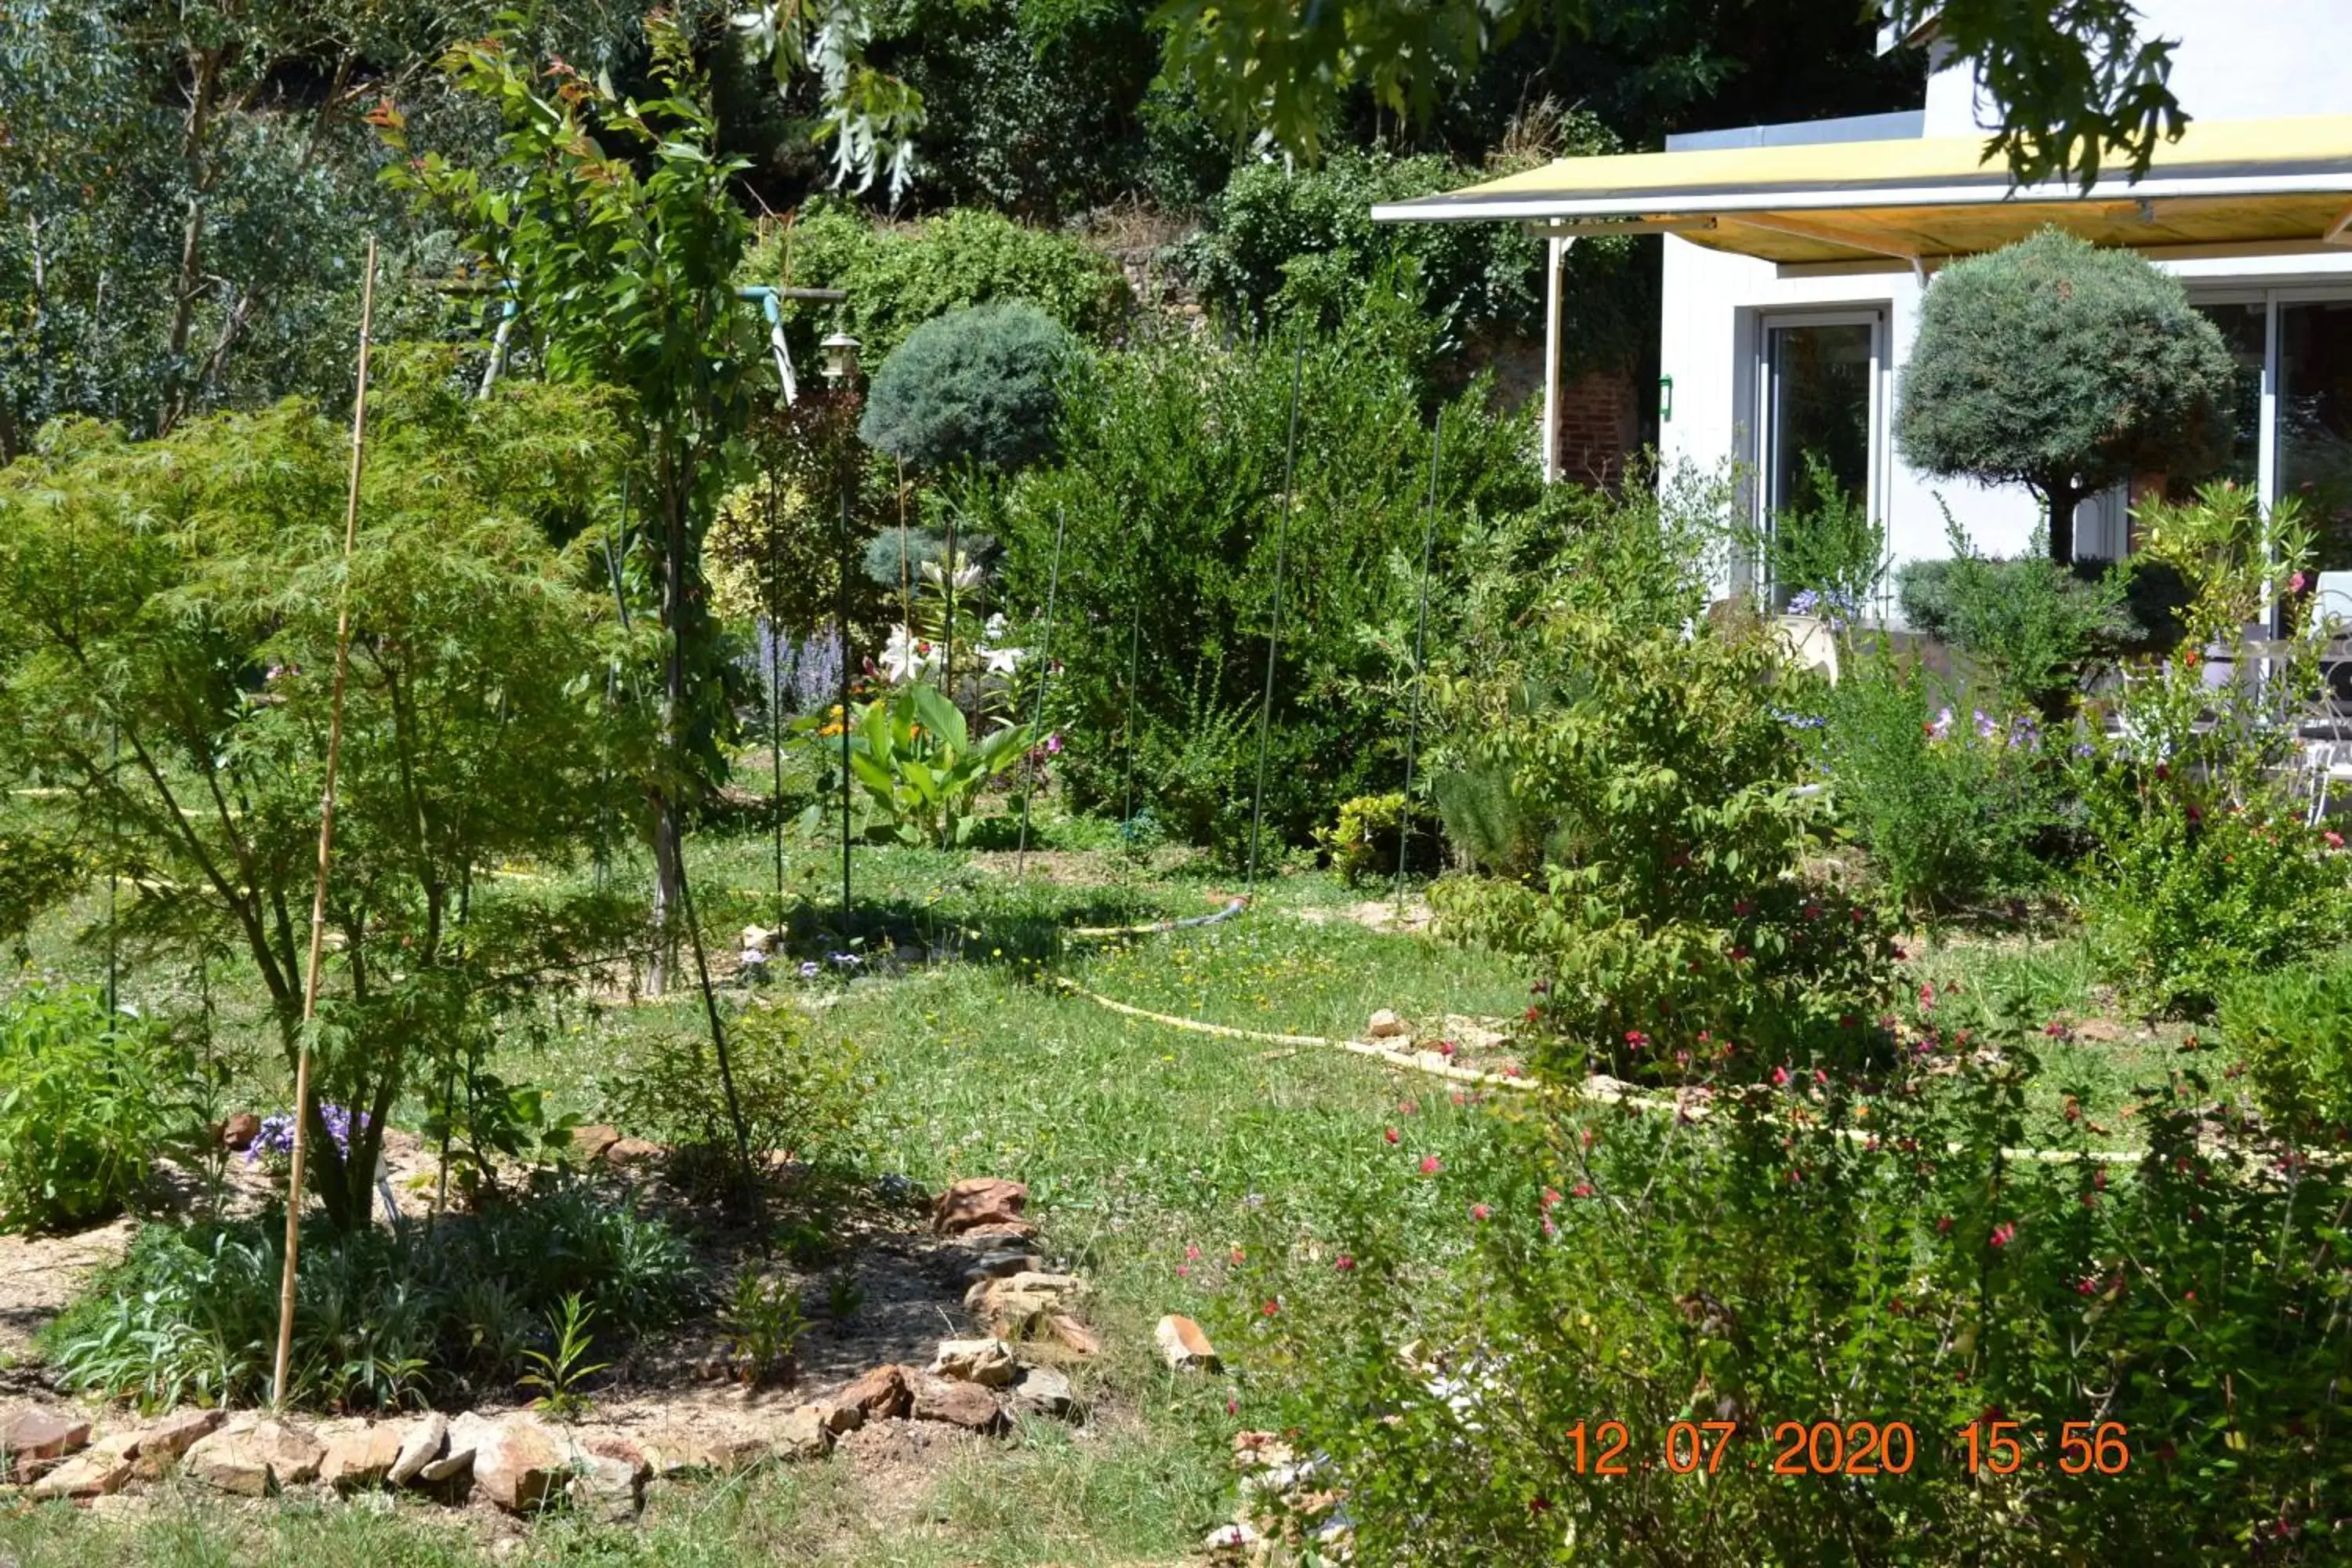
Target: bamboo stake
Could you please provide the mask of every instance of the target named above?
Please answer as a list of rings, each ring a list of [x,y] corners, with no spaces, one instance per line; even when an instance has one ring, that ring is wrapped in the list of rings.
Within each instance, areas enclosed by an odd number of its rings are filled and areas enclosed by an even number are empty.
[[[272,1404],[282,1408],[288,1397],[296,1289],[299,1222],[308,1140],[311,1034],[315,1021],[322,963],[328,877],[331,858],[350,641],[349,572],[353,556],[362,468],[373,289],[377,256],[375,240],[370,238],[365,259],[356,393],[354,405],[334,670],[331,697],[330,732],[321,803],[321,816],[298,1055],[284,1257],[272,1384]]]

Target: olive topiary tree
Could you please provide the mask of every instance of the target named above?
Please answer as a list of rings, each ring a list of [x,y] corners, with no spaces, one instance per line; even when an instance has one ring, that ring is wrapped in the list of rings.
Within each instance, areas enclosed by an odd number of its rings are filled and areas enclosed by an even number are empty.
[[[1057,373],[1073,342],[1066,329],[1034,305],[1015,300],[987,304],[940,316],[916,329],[884,363],[873,380],[859,434],[869,444],[921,471],[971,468],[1007,472],[1051,454],[1058,415]]]
[[[2074,513],[2079,501],[2144,471],[2193,479],[2210,471],[2228,449],[2236,370],[2220,331],[2190,304],[2180,283],[2133,252],[2100,248],[2055,229],[2045,229],[2022,242],[1947,268],[1926,291],[1918,336],[1901,379],[1898,439],[1905,460],[1934,475],[2027,485],[2049,508],[2049,552],[2063,565],[2073,559]]]

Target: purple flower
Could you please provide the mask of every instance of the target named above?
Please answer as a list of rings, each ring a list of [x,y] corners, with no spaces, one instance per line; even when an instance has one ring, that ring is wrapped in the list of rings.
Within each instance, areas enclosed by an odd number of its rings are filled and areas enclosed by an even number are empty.
[[[813,960],[803,962],[798,965],[798,975],[803,981],[814,980],[821,973],[821,965]]]
[[[1045,750],[1049,756],[1055,756],[1060,754],[1064,748],[1064,742],[1061,736],[1056,732],[1048,735],[1045,742]]]
[[[259,1131],[245,1154],[248,1164],[264,1156],[290,1158],[294,1142],[294,1121],[291,1113],[278,1113],[264,1119]],[[347,1157],[355,1115],[341,1106],[323,1102],[319,1108],[320,1118],[342,1157]],[[366,1112],[357,1113],[356,1125],[363,1131],[370,1122]]]

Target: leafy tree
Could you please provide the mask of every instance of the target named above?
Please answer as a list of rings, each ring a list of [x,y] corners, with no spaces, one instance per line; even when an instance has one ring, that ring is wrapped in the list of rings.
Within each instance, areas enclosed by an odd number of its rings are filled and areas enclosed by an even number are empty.
[[[2078,501],[2145,471],[2192,479],[2210,469],[2228,450],[2237,370],[2218,329],[2189,303],[2183,285],[2133,252],[2100,249],[2053,228],[2012,246],[1955,264],[1939,274],[1925,297],[1918,336],[1901,378],[1898,438],[1906,461],[1933,474],[2026,485],[2048,506],[2050,556],[2063,566],[2073,560],[2074,512]]]
[[[348,395],[348,346],[356,332],[358,237],[377,234],[387,256],[376,321],[386,336],[424,330],[438,310],[428,292],[405,285],[436,242],[378,182],[383,150],[362,121],[366,105],[387,95],[409,101],[420,146],[465,147],[480,121],[434,83],[430,66],[453,39],[478,35],[505,6],[502,0],[439,0],[403,6],[349,6],[328,0],[225,0],[93,6],[30,0],[0,10],[0,461],[22,449],[43,421],[62,413],[89,413],[145,431],[166,430],[194,412],[297,394],[333,400]],[[513,25],[539,43],[597,68],[625,59],[628,7],[614,0],[524,6]]]
[[[711,153],[717,129],[685,32],[658,11],[646,19],[662,96],[640,102],[556,59],[535,69],[512,38],[496,36],[453,49],[448,66],[458,87],[495,105],[503,127],[490,167],[478,170],[429,152],[395,174],[462,225],[465,247],[479,258],[553,380],[600,384],[627,392],[644,488],[644,521],[627,519],[628,544],[652,582],[667,641],[661,695],[665,760],[650,788],[656,921],[667,929],[681,897],[683,805],[709,784],[727,714],[720,647],[705,604],[700,543],[728,481],[728,446],[746,426],[754,407],[750,371],[765,361],[754,314],[736,297],[734,279],[751,229],[730,188],[744,163]],[[405,120],[389,106],[378,117],[391,145],[407,151]],[[608,152],[599,132],[628,151]]]
[[[616,623],[610,595],[555,543],[582,498],[610,495],[626,450],[609,396],[517,384],[481,403],[454,392],[439,360],[388,378],[373,417],[356,551],[345,579],[340,526],[349,441],[341,424],[291,401],[255,414],[205,416],[148,445],[84,421],[52,425],[37,449],[0,473],[0,769],[11,784],[47,791],[26,835],[39,849],[77,847],[89,869],[121,875],[121,933],[131,952],[238,951],[253,965],[290,1068],[300,1039],[303,968],[340,598],[348,591],[352,633],[329,920],[337,956],[317,1036],[312,1133],[321,1199],[339,1225],[364,1223],[382,1132],[416,1064],[499,996],[591,958],[619,957],[625,935],[606,899],[520,911],[469,898],[477,871],[522,857],[562,865],[581,853],[583,826],[613,818],[616,793],[648,764],[646,740],[604,697],[606,672],[638,651]],[[366,1112],[342,1155],[319,1111],[328,1102]]]
[[[1007,301],[950,313],[922,324],[883,364],[873,382],[859,433],[866,442],[921,470],[976,468],[1005,472],[1024,466],[1050,452],[1058,408],[1056,377],[1072,347],[1068,334],[1046,314],[1021,301]]]
[[[1382,151],[1341,150],[1317,168],[1299,171],[1268,160],[1243,164],[1213,205],[1204,229],[1177,249],[1178,265],[1206,302],[1236,326],[1254,332],[1287,315],[1334,326],[1371,278],[1408,262],[1418,270],[1423,294],[1440,326],[1436,344],[1443,352],[1492,331],[1520,335],[1541,332],[1543,242],[1515,226],[1474,224],[1374,224],[1370,213],[1374,203],[1418,195],[1477,177],[1435,154],[1401,156]],[[1627,267],[1633,242],[1603,239],[1571,250],[1563,292],[1571,313],[1563,339],[1594,363],[1623,363],[1655,313],[1642,309],[1636,279]],[[1567,144],[1586,153],[1614,150],[1614,138],[1587,116],[1570,125]]]
[[[1099,342],[1115,338],[1128,321],[1133,297],[1118,267],[1075,236],[1024,226],[985,209],[956,208],[907,226],[879,226],[845,201],[820,197],[800,211],[789,224],[766,224],[747,266],[748,274],[764,282],[842,289],[849,298],[839,305],[785,301],[784,317],[799,359],[813,357],[818,334],[840,327],[860,339],[868,363],[881,364],[920,323],[950,311],[1011,299],[1032,304],[1075,334]]]
[[[1489,53],[1548,25],[1560,35],[1591,33],[1614,0],[1450,0],[1423,7],[1365,0],[1301,7],[1284,0],[1172,0],[1158,13],[1165,30],[1164,71],[1190,87],[1213,118],[1236,138],[1263,129],[1285,147],[1310,158],[1318,154],[1343,96],[1360,88],[1391,114],[1425,121],[1454,87]],[[1938,37],[1974,64],[1979,86],[2004,114],[1993,143],[2022,184],[2068,174],[2092,179],[2107,152],[2119,152],[2144,171],[2159,134],[2176,133],[2184,118],[2167,84],[2172,44],[2142,37],[2131,0],[2088,0],[2061,8],[2021,5],[2007,0],[1872,0],[1859,9],[1906,31],[1933,17]]]

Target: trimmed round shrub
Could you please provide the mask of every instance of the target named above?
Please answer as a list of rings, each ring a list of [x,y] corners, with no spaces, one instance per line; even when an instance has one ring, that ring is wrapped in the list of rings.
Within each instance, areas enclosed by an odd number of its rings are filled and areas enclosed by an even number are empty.
[[[2099,248],[2053,228],[2015,245],[1957,263],[1939,274],[1923,298],[1919,334],[1901,377],[1898,440],[1906,461],[1935,475],[2026,485],[2048,505],[2050,553],[2062,564],[2073,559],[2073,516],[2077,502],[2143,472],[2191,479],[2210,471],[2228,450],[2236,375],[2234,362],[2217,328],[2191,305],[2181,283],[2133,252]]]
[[[1023,301],[1008,301],[952,312],[919,326],[884,363],[873,382],[859,434],[868,444],[921,470],[971,466],[1005,471],[1018,468],[1052,452],[1058,410],[1057,374],[1073,343],[1066,330],[1038,309]]]

